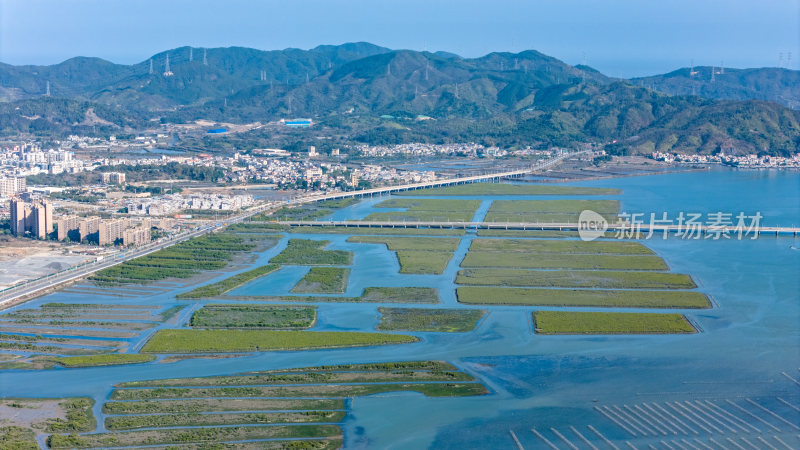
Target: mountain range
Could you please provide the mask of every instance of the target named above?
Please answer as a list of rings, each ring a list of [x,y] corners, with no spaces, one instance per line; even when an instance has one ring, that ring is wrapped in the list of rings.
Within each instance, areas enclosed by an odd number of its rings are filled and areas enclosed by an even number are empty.
[[[267,51],[238,47],[208,49],[183,47],[162,52],[135,65],[122,65],[96,58],[77,57],[52,66],[14,66],[0,63],[0,133],[62,134],[67,132],[108,133],[139,129],[159,123],[204,119],[222,122],[265,122],[281,118],[308,117],[355,142],[376,143],[473,140],[504,146],[571,146],[587,142],[607,143],[609,150],[619,153],[638,153],[656,150],[691,152],[739,151],[790,154],[800,150],[800,112],[798,108],[800,72],[783,69],[682,69],[663,75],[626,80],[608,77],[588,66],[573,66],[533,50],[516,53],[496,52],[477,58],[463,58],[452,53],[393,50],[367,43],[352,43],[340,45],[326,45],[307,50],[292,49]]]

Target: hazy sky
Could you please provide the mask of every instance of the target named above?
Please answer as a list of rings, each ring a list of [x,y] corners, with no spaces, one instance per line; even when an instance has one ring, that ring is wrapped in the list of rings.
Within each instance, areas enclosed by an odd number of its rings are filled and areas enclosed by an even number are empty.
[[[97,56],[119,63],[138,62],[161,50],[186,45],[201,47],[244,46],[262,49],[302,48],[356,41],[367,41],[387,47],[452,51],[463,56],[479,56],[492,51],[517,51],[535,49],[573,64],[581,63],[585,53],[588,64],[611,76],[635,76],[669,71],[691,63],[735,67],[778,66],[780,53],[785,67],[790,53],[792,69],[800,66],[800,0],[359,0],[30,0],[0,0],[0,61],[15,64],[52,64],[74,56]]]

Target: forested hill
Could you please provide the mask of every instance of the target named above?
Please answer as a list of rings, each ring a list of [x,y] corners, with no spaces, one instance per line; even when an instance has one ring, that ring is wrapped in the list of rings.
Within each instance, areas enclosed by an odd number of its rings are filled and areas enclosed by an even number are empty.
[[[725,69],[719,67],[697,67],[693,68],[683,68],[666,74],[632,79],[632,83],[674,95],[696,95],[708,98],[721,99],[744,100],[754,99],[775,102],[794,109],[800,109],[800,71],[781,68]]]
[[[472,140],[501,145],[575,146],[582,142],[616,143],[609,148],[618,152],[681,151],[712,152],[728,146],[742,152],[760,151],[779,154],[795,153],[800,147],[800,113],[775,103],[769,97],[770,88],[798,89],[788,84],[796,72],[782,74],[777,88],[769,83],[769,75],[737,74],[731,68],[716,76],[714,87],[695,86],[695,96],[684,94],[680,74],[659,81],[653,77],[629,81],[609,78],[590,67],[570,65],[533,50],[516,53],[495,52],[479,58],[463,58],[450,53],[392,50],[366,43],[356,43],[302,50],[264,51],[238,47],[207,49],[183,47],[163,52],[135,65],[120,65],[95,58],[74,58],[53,66],[0,66],[0,118],[0,130],[5,134],[23,132],[56,134],[74,131],[105,133],[163,122],[182,122],[205,119],[228,122],[262,122],[288,117],[309,117],[353,141],[376,143]],[[43,97],[49,81],[51,97]],[[716,100],[725,96],[739,100]],[[722,90],[723,82],[732,88]]]

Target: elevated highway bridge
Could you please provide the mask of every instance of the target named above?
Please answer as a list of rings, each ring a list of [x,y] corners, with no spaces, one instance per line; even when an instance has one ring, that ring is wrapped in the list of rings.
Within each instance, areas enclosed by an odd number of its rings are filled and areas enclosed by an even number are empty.
[[[580,224],[576,223],[507,222],[472,222],[450,221],[416,221],[410,222],[370,221],[276,221],[276,223],[288,226],[303,227],[365,228],[398,228],[488,230],[563,231],[580,231]],[[609,223],[605,231],[612,232],[631,232],[660,234],[665,232],[673,234],[678,233],[700,233],[701,237],[707,234],[716,234],[732,236],[738,236],[740,229],[734,226],[725,227],[701,225],[696,226],[648,224],[617,224]],[[741,228],[742,234],[749,237],[755,234],[760,235],[778,235],[797,236],[800,232],[800,227],[759,227],[751,229]]]

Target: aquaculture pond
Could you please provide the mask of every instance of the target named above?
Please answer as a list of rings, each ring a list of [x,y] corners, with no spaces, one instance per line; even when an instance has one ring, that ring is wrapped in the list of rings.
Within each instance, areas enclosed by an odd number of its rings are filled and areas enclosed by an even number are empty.
[[[0,397],[91,400],[95,426],[74,436],[41,426],[34,435],[0,425],[0,434],[55,447],[199,446],[202,441],[229,442],[243,448],[539,448],[798,448],[800,441],[800,239],[762,235],[757,239],[668,239],[580,241],[574,234],[421,230],[272,229],[245,226],[231,232],[252,249],[230,257],[194,252],[195,256],[228,262],[192,277],[155,280],[146,284],[85,281],[0,313]],[[604,215],[617,212],[676,216],[680,213],[761,213],[763,225],[800,225],[800,176],[796,172],[717,170],[588,181],[557,186],[579,186],[580,190],[551,190],[544,194],[509,195],[508,188],[454,190],[370,198],[334,206],[317,220],[465,217],[478,221],[513,217],[572,216],[575,207],[598,205]],[[221,238],[225,245],[241,245],[237,238]],[[527,202],[515,212],[513,201]]]

